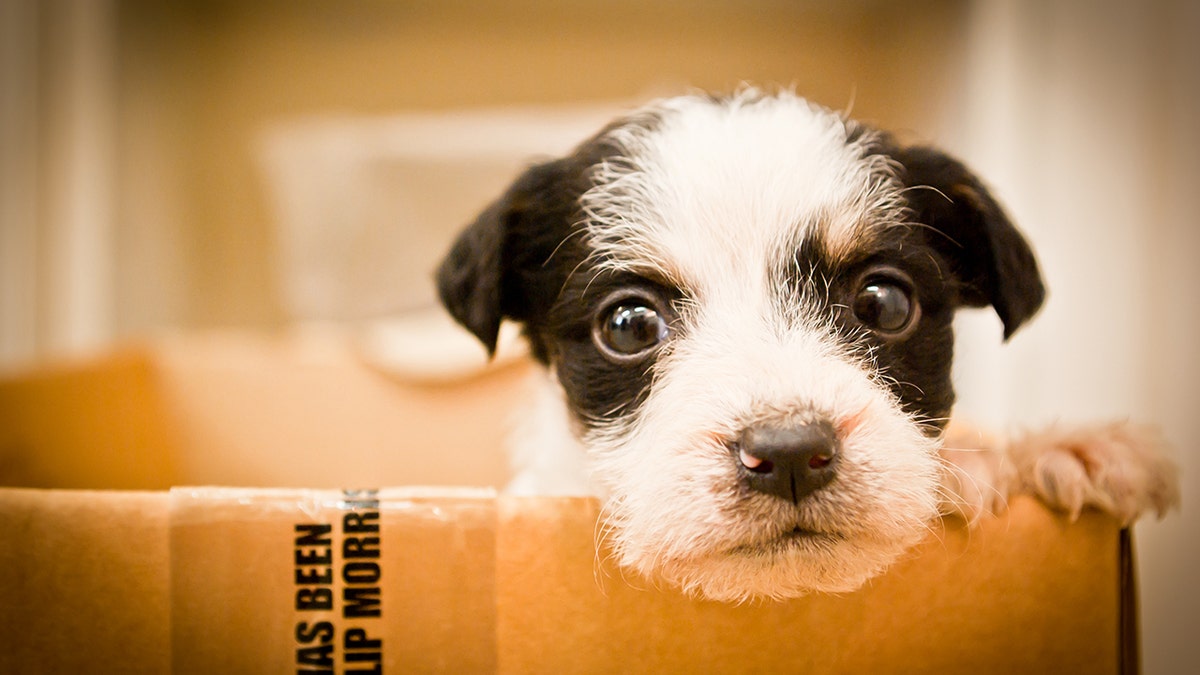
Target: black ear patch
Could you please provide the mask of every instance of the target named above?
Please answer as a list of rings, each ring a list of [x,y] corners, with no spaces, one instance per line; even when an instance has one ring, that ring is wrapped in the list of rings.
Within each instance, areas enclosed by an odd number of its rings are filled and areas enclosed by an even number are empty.
[[[454,318],[478,338],[487,348],[489,355],[494,355],[502,317],[500,300],[504,269],[502,257],[509,210],[507,200],[501,199],[488,207],[458,238],[436,273],[437,289],[442,302]]]
[[[521,175],[500,199],[488,206],[458,238],[436,272],[436,281],[440,299],[452,316],[483,343],[490,355],[494,354],[501,321],[505,318],[526,322],[527,334],[531,324],[541,320],[561,290],[567,272],[573,263],[550,259],[573,257],[573,247],[564,247],[576,219],[578,197],[586,187],[576,156],[533,166]],[[534,356],[545,360],[544,346],[531,335]]]
[[[913,147],[887,150],[900,163],[899,178],[907,188],[905,196],[916,219],[934,230],[927,240],[952,265],[954,273],[961,285],[960,293],[964,303],[975,306],[992,305],[1003,322],[1005,340],[1037,312],[1045,298],[1045,290],[1035,257],[1029,245],[982,183],[960,162],[933,148]]]

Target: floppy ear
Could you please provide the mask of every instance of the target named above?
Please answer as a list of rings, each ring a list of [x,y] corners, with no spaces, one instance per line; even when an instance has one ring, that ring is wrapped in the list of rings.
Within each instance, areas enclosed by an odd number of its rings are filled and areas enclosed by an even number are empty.
[[[899,176],[908,189],[905,195],[917,220],[936,231],[928,240],[952,265],[954,273],[962,285],[963,303],[974,306],[992,305],[1002,321],[1006,340],[1025,322],[1037,312],[1045,299],[1045,290],[1035,257],[1029,245],[982,183],[960,162],[933,148],[914,147],[893,151],[893,157],[901,164]]]
[[[436,281],[440,299],[452,316],[482,342],[490,355],[494,355],[501,321],[506,317],[526,322],[535,310],[553,300],[561,284],[554,286],[552,278],[554,271],[545,264],[566,236],[575,206],[565,181],[569,166],[564,159],[533,166],[519,177],[503,196],[488,206],[458,238],[436,272]]]
[[[494,355],[502,317],[500,299],[504,268],[502,259],[509,209],[507,199],[501,199],[488,207],[458,238],[436,273],[437,288],[441,301],[455,319],[477,337],[486,346],[489,356]]]

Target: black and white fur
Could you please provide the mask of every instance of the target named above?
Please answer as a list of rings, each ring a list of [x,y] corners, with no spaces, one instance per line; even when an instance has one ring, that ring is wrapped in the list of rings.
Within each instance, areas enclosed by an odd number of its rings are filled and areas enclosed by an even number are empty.
[[[614,122],[570,155],[531,167],[462,234],[437,274],[441,297],[453,316],[493,351],[504,318],[522,323],[533,355],[551,374],[519,457],[514,490],[527,493],[592,493],[604,499],[605,530],[623,567],[708,597],[725,601],[855,589],[923,538],[943,511],[988,509],[1023,478],[1003,452],[954,464],[941,446],[955,396],[951,384],[952,318],[957,307],[992,306],[1009,337],[1039,309],[1045,294],[1031,248],[982,184],[960,162],[932,148],[900,146],[893,138],[788,94],[746,90],[727,97],[696,95],[659,101]],[[1128,515],[1172,502],[1170,480],[1156,491],[1139,485]],[[1119,459],[1161,474],[1133,448]],[[1040,493],[1055,501],[1054,484]]]

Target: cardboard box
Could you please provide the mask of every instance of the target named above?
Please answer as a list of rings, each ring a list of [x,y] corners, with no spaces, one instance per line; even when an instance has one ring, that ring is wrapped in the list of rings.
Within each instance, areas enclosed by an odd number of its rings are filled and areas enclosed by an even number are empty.
[[[410,467],[427,480],[432,456],[487,463],[502,416],[493,412],[491,438],[441,456],[431,444],[406,454],[402,438],[455,437],[444,417],[513,399],[519,364],[456,384],[414,385],[383,378],[352,358],[314,360],[272,340],[205,340],[133,350],[100,361],[14,378],[0,384],[0,454],[7,488],[0,493],[0,672],[76,673],[685,672],[1043,672],[1108,673],[1137,671],[1136,619],[1130,538],[1113,520],[1091,512],[1072,524],[1028,499],[1015,500],[1009,514],[968,533],[951,521],[888,572],[858,592],[738,606],[695,600],[622,575],[595,541],[598,506],[593,500],[497,497],[483,474],[448,472],[480,487],[443,487],[344,490],[326,484],[386,485]],[[286,480],[325,487],[166,488],[171,484],[264,481],[273,461]],[[296,435],[302,432],[329,443],[323,457]],[[400,456],[384,460],[377,454],[381,440]],[[305,472],[290,464],[296,442]],[[374,414],[375,429],[351,428]],[[229,463],[226,482],[214,457]],[[262,454],[243,459],[228,448]],[[379,460],[387,471],[364,471]]]
[[[499,447],[528,379],[530,363],[513,359],[469,373],[449,374],[387,372],[368,366],[356,344],[339,333],[315,333],[296,337],[216,332],[165,338],[90,360],[52,365],[38,371],[0,379],[0,485],[84,489],[167,489],[175,485],[213,484],[261,487],[301,486],[335,488],[360,485],[437,484],[496,487],[507,481],[507,461]]]

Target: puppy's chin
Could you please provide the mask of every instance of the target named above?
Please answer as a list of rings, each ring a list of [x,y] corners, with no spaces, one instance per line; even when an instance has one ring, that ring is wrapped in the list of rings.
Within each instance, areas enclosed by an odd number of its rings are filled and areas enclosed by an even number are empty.
[[[619,470],[606,506],[606,535],[619,565],[651,579],[709,599],[738,602],[755,599],[786,599],[814,592],[849,592],[880,573],[929,533],[937,515],[939,462],[935,440],[924,435],[886,399],[875,398],[858,410],[862,421],[843,433],[841,465],[835,481],[796,503],[748,489],[719,431],[690,435],[680,427],[670,428],[687,448],[664,441],[671,436],[628,437],[622,451],[599,465],[602,474]],[[638,471],[632,461],[651,463],[657,471]]]
[[[653,569],[644,572],[692,595],[722,602],[742,602],[760,599],[779,600],[798,597],[813,592],[837,593],[854,591],[882,572],[921,537],[923,531],[909,539],[874,539],[861,536],[845,538],[837,535],[810,535],[739,547],[731,551],[656,562]]]
[[[614,534],[620,565],[647,578],[679,589],[688,594],[716,601],[739,602],[762,599],[779,600],[798,597],[814,592],[838,593],[854,591],[882,572],[929,532],[929,518],[913,517],[906,523],[893,522],[890,534],[866,532],[852,534],[799,532],[789,531],[771,538],[750,540],[731,545],[723,540],[711,547],[702,541],[695,541],[693,550],[666,554],[623,542],[620,531]]]
[[[854,591],[882,572],[928,533],[930,519],[913,514],[906,522],[892,522],[889,533],[863,532],[849,534],[837,532],[817,533],[791,530],[768,538],[751,539],[741,543],[695,541],[692,551],[668,553],[647,551],[644,547],[622,545],[620,532],[614,533],[620,564],[650,579],[658,581],[691,595],[724,602],[742,602],[761,599],[780,600],[798,597],[814,592],[838,593]]]

